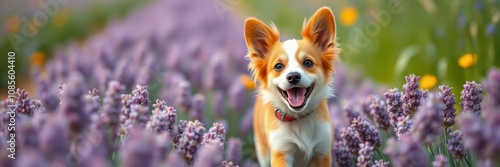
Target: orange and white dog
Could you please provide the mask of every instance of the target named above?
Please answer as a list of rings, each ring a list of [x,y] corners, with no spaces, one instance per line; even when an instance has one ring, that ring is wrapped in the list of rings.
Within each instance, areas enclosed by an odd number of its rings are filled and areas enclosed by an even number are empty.
[[[308,22],[304,21],[302,29],[303,40],[290,39],[280,43],[279,33],[275,26],[269,27],[264,23],[255,18],[246,19],[244,33],[249,52],[247,56],[250,60],[249,67],[255,80],[260,83],[254,110],[254,131],[258,161],[262,167],[271,166],[275,167],[308,166],[331,166],[331,151],[333,140],[333,134],[331,121],[327,105],[327,99],[333,95],[333,91],[330,85],[330,77],[334,72],[333,62],[337,59],[340,52],[339,45],[336,41],[336,27],[333,13],[328,7],[321,7]]]

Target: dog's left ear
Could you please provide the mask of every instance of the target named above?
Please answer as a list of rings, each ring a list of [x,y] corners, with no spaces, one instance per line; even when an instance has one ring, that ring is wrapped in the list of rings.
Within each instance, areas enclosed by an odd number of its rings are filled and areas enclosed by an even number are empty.
[[[302,35],[304,39],[308,40],[313,43],[323,51],[325,51],[330,48],[334,47],[335,42],[335,38],[336,28],[334,17],[332,11],[327,7],[322,7],[316,11],[316,12],[307,23],[305,19],[302,30]]]

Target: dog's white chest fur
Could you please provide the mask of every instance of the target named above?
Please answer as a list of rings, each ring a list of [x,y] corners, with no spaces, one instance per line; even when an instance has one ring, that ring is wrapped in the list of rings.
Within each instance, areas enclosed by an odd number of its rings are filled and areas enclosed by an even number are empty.
[[[308,166],[312,156],[318,154],[326,155],[331,147],[331,135],[332,137],[331,125],[327,121],[321,120],[317,115],[313,114],[302,119],[291,122],[278,122],[282,124],[277,130],[269,132],[269,143],[273,150],[282,151],[290,153],[286,158],[288,166]]]

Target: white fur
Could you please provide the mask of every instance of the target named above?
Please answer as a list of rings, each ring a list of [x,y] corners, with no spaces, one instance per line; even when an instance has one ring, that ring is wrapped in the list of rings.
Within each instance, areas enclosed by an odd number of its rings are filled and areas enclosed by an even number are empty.
[[[327,155],[331,146],[331,139],[332,135],[331,126],[328,122],[321,120],[318,115],[314,114],[305,118],[291,122],[286,123],[280,122],[281,124],[285,124],[278,129],[270,132],[268,141],[273,150],[283,151],[287,153],[289,157],[286,158],[288,166],[307,166],[310,162],[312,155]]]

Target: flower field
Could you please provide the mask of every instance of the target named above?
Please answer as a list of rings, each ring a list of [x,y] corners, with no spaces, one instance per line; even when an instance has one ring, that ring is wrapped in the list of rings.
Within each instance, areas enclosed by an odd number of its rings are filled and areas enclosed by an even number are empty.
[[[259,85],[253,81],[247,68],[249,61],[244,58],[247,50],[243,35],[243,20],[247,15],[239,16],[237,10],[250,10],[265,21],[274,21],[285,37],[298,35],[303,19],[319,6],[313,2],[298,2],[288,8],[283,7],[274,11],[264,7],[264,2],[249,2],[235,1],[224,9],[230,14],[223,17],[213,10],[214,1],[200,0],[157,0],[143,4],[120,19],[108,21],[105,26],[81,40],[61,39],[63,44],[48,40],[43,34],[18,52],[31,55],[19,58],[19,77],[29,82],[15,90],[13,98],[0,99],[0,166],[43,167],[75,166],[112,167],[116,166],[133,167],[143,166],[248,167],[258,166],[252,128],[254,98]],[[389,8],[392,1],[378,1],[367,5],[357,1],[324,2],[335,11],[342,61],[335,63],[336,73],[332,78],[335,97],[328,99],[334,137],[332,145],[333,166],[396,167],[500,166],[500,68],[498,24],[500,17],[499,1],[467,1],[447,2],[424,0],[407,2],[398,1],[402,7],[398,14]],[[2,33],[16,31],[16,18],[10,17]],[[63,18],[56,17],[52,26],[66,24]],[[386,25],[379,21],[378,16],[390,17]],[[0,41],[2,53],[6,47],[8,38]],[[379,33],[373,32],[373,22],[379,24]],[[441,24],[448,17],[453,18],[451,23]],[[283,3],[275,0],[270,5]],[[437,17],[427,21],[424,17]],[[36,44],[37,40],[48,43]],[[386,10],[390,15],[381,15]]]

